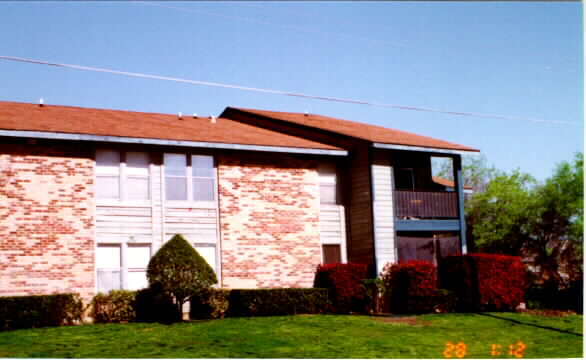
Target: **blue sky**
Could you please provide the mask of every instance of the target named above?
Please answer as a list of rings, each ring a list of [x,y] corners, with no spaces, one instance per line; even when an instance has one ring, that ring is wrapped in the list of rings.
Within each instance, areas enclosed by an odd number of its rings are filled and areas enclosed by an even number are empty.
[[[531,3],[471,2],[411,3],[329,2],[301,3],[283,2],[182,2],[170,3],[0,2],[0,54],[74,64],[326,96],[467,112],[495,114],[576,123],[572,125],[467,117],[320,101],[63,69],[45,66],[0,61],[0,100],[35,102],[42,96],[47,104],[56,104],[154,112],[217,115],[227,106],[316,113],[390,127],[447,140],[481,149],[490,164],[507,171],[518,168],[540,179],[550,176],[557,162],[570,159],[584,147],[583,42],[582,3]]]

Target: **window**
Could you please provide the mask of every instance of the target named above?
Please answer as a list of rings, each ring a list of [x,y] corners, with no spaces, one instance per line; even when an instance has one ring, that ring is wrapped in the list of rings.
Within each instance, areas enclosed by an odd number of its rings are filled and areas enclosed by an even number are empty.
[[[186,156],[182,154],[164,154],[165,170],[166,192],[166,200],[188,200],[187,189],[187,165]]]
[[[97,282],[98,292],[102,292],[106,293],[112,290],[122,289],[121,268],[121,247],[118,243],[113,245],[98,245],[96,256],[97,278]]]
[[[126,289],[132,290],[136,290],[148,287],[148,283],[146,275],[146,271],[151,255],[151,249],[150,245],[141,245],[129,244],[127,248],[127,274]]]
[[[337,204],[337,180],[336,169],[334,165],[328,164],[326,165],[321,165],[319,169],[320,187],[320,202],[323,204]]]
[[[121,152],[110,150],[97,150],[96,155],[96,198],[101,199],[124,200],[147,200],[150,198],[149,184],[149,170],[150,160],[148,154],[143,152]]]
[[[206,261],[214,271],[217,275],[216,253],[216,249],[214,245],[194,244],[193,245],[194,247],[197,251]]]
[[[164,154],[166,187],[165,192],[167,200],[215,201],[215,172],[213,156],[195,155],[188,156],[184,154]]]
[[[96,154],[96,195],[98,199],[120,199],[120,155],[117,151],[102,150],[98,150]]]
[[[98,291],[106,293],[110,291],[119,289],[136,290],[148,287],[148,283],[146,275],[146,271],[151,255],[151,244],[99,244],[97,250],[96,256],[97,278],[97,283]]]
[[[436,263],[439,258],[454,255],[461,255],[460,243],[458,234],[452,233],[415,232],[411,233],[397,232],[396,244],[398,257],[398,261],[422,260]]]

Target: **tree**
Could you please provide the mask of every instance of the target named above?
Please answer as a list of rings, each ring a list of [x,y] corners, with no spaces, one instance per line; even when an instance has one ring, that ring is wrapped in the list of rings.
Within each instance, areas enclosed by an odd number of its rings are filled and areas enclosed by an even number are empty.
[[[472,241],[476,249],[483,252],[496,253],[512,255],[521,255],[521,250],[529,239],[530,230],[527,226],[529,219],[533,217],[532,210],[535,206],[535,199],[531,191],[536,183],[530,175],[515,171],[510,175],[501,172],[489,182],[484,192],[475,193],[466,204],[467,224],[471,231]]]
[[[181,315],[183,304],[191,297],[199,294],[218,282],[213,270],[209,265],[185,239],[180,235],[175,235],[172,239],[165,243],[151,259],[148,265],[147,272],[147,276],[149,283],[149,287],[158,287],[165,293],[172,297],[177,307],[179,316]]]
[[[523,256],[526,261],[530,262],[539,282],[543,283],[550,282],[553,287],[560,288],[566,287],[573,281],[580,278],[582,273],[583,221],[583,154],[579,153],[572,162],[562,162],[556,169],[552,177],[547,179],[543,184],[537,184],[531,176],[516,171],[510,174],[499,173],[487,184],[486,191],[474,194],[466,205],[467,222],[471,235],[472,242],[478,251]]]
[[[487,186],[490,181],[498,173],[494,167],[489,167],[485,156],[481,154],[479,155],[462,156],[462,174],[465,186],[471,186],[474,192],[481,192],[485,191]],[[442,159],[433,163],[434,171],[435,176],[445,178],[453,181],[453,169],[452,162],[447,159]]]
[[[539,266],[539,273],[541,282],[551,282],[560,287],[566,287],[572,281],[580,277],[582,272],[583,226],[583,201],[584,197],[583,166],[583,153],[577,153],[572,163],[563,162],[557,166],[553,176],[546,180],[544,184],[536,189],[535,196],[535,210],[536,216],[531,221],[529,225],[532,231],[530,240],[526,245],[524,250],[533,257],[535,264]]]

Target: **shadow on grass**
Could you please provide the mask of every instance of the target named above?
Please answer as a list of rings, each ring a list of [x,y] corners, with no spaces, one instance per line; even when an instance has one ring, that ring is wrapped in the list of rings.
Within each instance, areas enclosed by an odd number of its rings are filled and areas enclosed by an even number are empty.
[[[567,334],[573,335],[581,337],[584,335],[582,334],[560,329],[552,327],[539,325],[530,323],[523,322],[505,317],[503,317],[491,314],[483,313],[475,313],[478,315],[490,317],[494,318],[511,322],[516,324],[530,326],[543,329],[550,330],[562,333]]]

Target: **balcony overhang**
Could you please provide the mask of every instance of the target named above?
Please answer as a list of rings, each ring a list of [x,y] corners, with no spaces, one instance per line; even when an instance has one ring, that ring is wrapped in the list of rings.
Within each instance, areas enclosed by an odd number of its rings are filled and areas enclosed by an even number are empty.
[[[459,219],[447,220],[413,220],[395,219],[395,230],[398,231],[453,231],[455,232],[460,231],[460,224]]]
[[[476,155],[481,153],[479,151],[469,150],[471,151],[446,149],[430,147],[425,147],[405,145],[392,144],[378,143],[372,143],[372,148],[387,149],[394,150],[415,151],[419,152],[436,153],[450,155]]]

